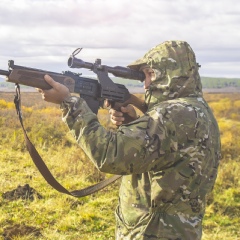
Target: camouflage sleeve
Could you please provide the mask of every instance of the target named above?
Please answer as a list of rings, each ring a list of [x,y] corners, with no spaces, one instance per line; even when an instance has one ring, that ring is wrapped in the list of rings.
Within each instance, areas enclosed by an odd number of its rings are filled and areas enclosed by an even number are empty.
[[[115,174],[123,175],[137,173],[141,173],[155,169],[160,166],[164,166],[170,160],[162,158],[161,163],[155,161],[168,152],[171,153],[173,147],[174,149],[177,142],[174,142],[171,132],[167,131],[165,126],[159,126],[159,122],[146,115],[128,124],[122,126],[115,132],[106,130],[99,122],[96,115],[92,112],[84,100],[80,98],[71,99],[62,104],[63,116],[63,120],[68,126],[72,134],[80,146],[100,171]]]

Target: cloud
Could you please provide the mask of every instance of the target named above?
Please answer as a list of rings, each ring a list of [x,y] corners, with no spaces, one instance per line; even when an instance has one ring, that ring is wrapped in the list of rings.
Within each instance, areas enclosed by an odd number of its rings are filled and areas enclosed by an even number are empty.
[[[240,61],[238,62],[212,62],[204,64],[204,66],[200,69],[199,73],[200,71],[201,76],[210,77],[221,77],[232,78],[236,78],[236,76],[239,76],[239,70],[237,66],[239,66],[240,65]]]
[[[13,59],[24,64],[46,69],[51,68],[55,71],[67,67],[66,62],[69,55],[75,48],[80,47],[84,48],[80,56],[86,61],[93,61],[97,58],[102,58],[104,63],[115,65],[125,65],[140,57],[152,47],[166,40],[173,39],[179,39],[188,41],[196,53],[199,62],[208,69],[207,73],[213,75],[221,74],[238,77],[240,73],[238,69],[240,46],[240,35],[238,30],[240,23],[240,4],[238,0],[204,0],[200,1],[192,0],[130,0],[13,0],[0,0],[0,29],[1,33],[0,44],[0,64],[3,69],[8,59]]]

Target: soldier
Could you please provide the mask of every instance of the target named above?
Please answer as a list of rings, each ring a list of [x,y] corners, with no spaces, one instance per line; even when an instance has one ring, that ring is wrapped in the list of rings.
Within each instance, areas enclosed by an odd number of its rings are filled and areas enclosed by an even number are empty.
[[[145,85],[145,101],[148,106],[147,112],[139,118],[131,105],[121,109],[122,113],[111,109],[110,111],[112,122],[121,126],[114,132],[108,131],[99,123],[96,115],[92,112],[83,99],[71,95],[66,87],[54,81],[48,75],[44,78],[53,88],[49,90],[42,91],[43,98],[47,101],[61,104],[63,119],[73,134],[77,142],[101,172],[123,175],[119,195],[119,202],[116,212],[116,239],[138,239],[199,240],[202,236],[202,222],[205,210],[206,196],[213,188],[217,173],[220,157],[220,136],[218,126],[211,110],[203,97],[200,77],[198,71],[199,66],[196,61],[195,54],[187,42],[181,41],[166,41],[147,52],[144,57],[129,65],[130,68],[142,71],[146,74]],[[137,120],[122,125],[123,119],[122,112],[130,115]]]

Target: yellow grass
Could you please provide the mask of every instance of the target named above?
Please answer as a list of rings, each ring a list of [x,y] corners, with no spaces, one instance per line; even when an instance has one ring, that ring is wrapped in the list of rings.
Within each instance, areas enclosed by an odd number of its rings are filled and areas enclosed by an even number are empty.
[[[115,183],[102,191],[93,195],[79,199],[58,193],[46,183],[32,162],[26,149],[23,136],[12,101],[14,93],[0,93],[0,125],[1,129],[0,148],[0,193],[14,189],[19,185],[28,184],[44,197],[41,199],[36,199],[32,202],[24,200],[10,201],[0,198],[0,237],[3,233],[4,228],[18,224],[30,225],[40,229],[42,236],[35,237],[32,235],[13,238],[21,240],[34,239],[69,240],[86,239],[97,240],[114,239],[114,230],[115,226],[114,211],[117,203],[119,182]],[[240,94],[204,94],[218,120],[221,133],[223,159],[220,165],[217,181],[213,193],[208,197],[206,213],[204,220],[204,229],[203,240],[235,240],[240,239],[240,182],[239,178],[240,166]],[[55,177],[69,190],[78,189],[92,184],[107,176],[98,172],[82,151],[76,144],[66,127],[61,121],[61,112],[59,108],[52,104],[43,103],[38,94],[30,93],[22,93],[24,123],[31,139]],[[101,123],[107,127],[112,127],[105,110],[100,110],[99,114]]]

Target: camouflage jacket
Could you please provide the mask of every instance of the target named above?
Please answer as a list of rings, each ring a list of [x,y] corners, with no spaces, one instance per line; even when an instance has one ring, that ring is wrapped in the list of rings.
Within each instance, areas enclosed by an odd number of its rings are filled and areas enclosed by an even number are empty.
[[[84,100],[80,98],[68,99],[62,104],[63,110],[63,119],[68,125],[73,135],[79,144],[100,171],[115,174],[123,175],[119,195],[119,204],[116,211],[116,239],[141,239],[196,240],[201,239],[202,229],[202,220],[204,215],[206,194],[212,190],[216,178],[220,155],[220,145],[218,125],[209,107],[202,96],[200,78],[197,71],[198,67],[195,61],[195,56],[191,59],[193,53],[188,44],[184,42],[166,42],[151,50],[141,59],[134,63],[131,67],[147,63],[155,70],[157,77],[146,94],[146,101],[149,106],[148,111],[140,118],[128,124],[123,125],[115,132],[106,130],[98,121],[97,117],[89,108]],[[186,52],[186,47],[190,49],[187,57],[177,59],[184,49]],[[163,60],[164,54],[169,57]]]

